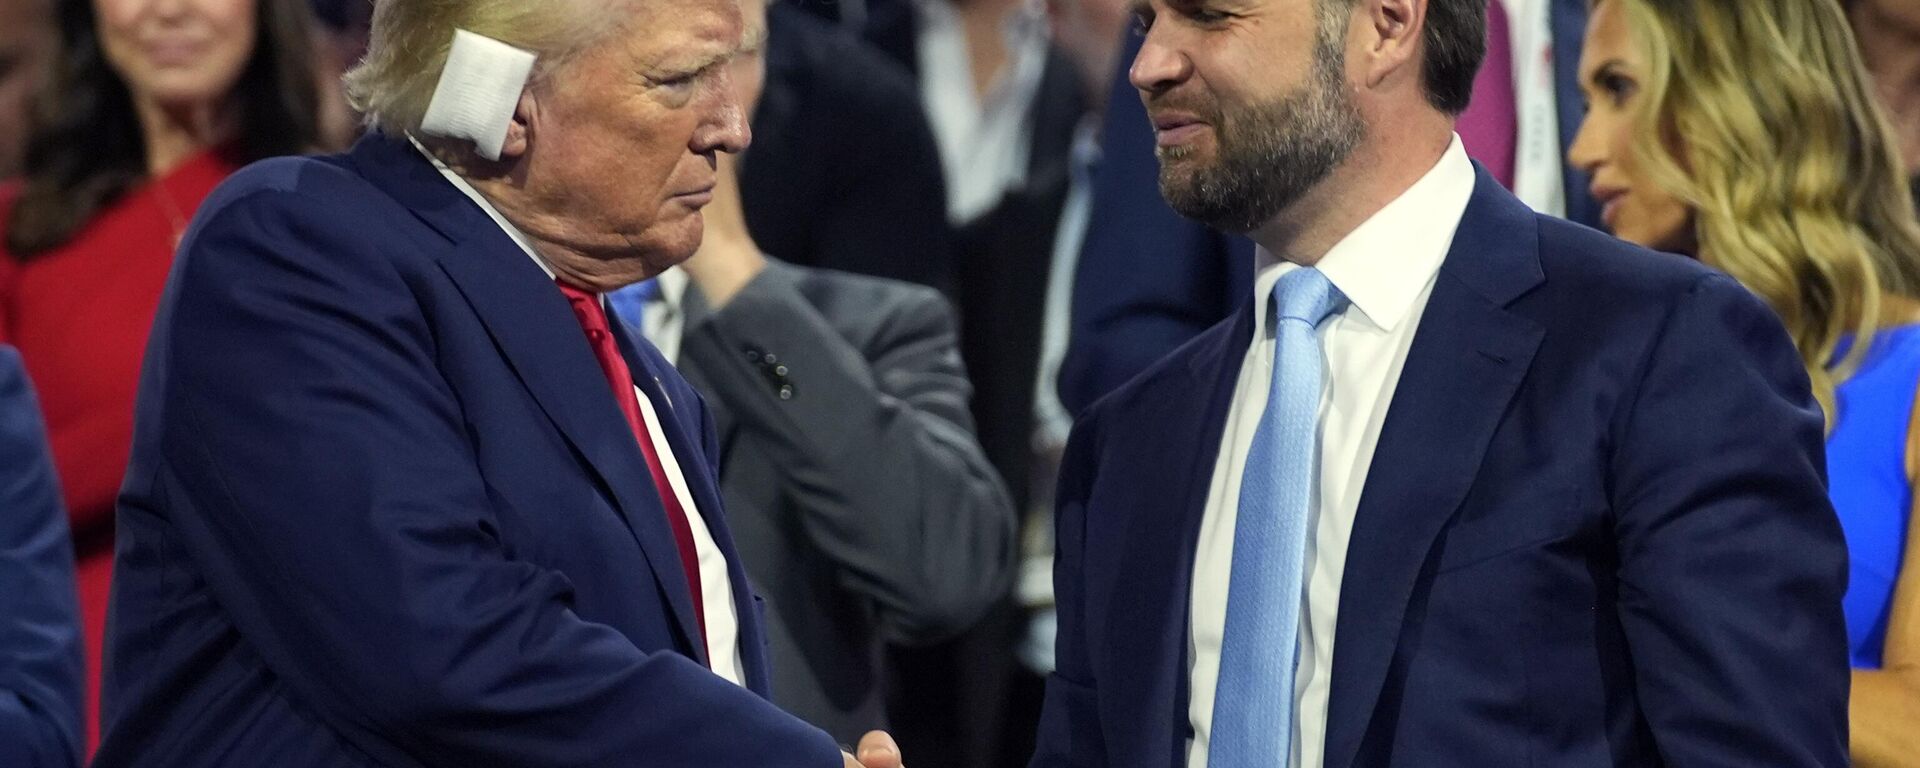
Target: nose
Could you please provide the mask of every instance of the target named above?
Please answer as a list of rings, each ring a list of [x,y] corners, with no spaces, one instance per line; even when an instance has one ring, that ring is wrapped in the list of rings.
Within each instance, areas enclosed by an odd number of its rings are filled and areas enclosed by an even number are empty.
[[[1606,146],[1601,134],[1598,118],[1589,113],[1583,116],[1575,137],[1567,152],[1567,160],[1570,165],[1591,176],[1606,160]]]
[[[1165,37],[1169,34],[1160,31],[1165,25],[1154,28],[1149,28],[1129,72],[1129,81],[1144,94],[1159,93],[1174,87],[1188,79],[1192,73],[1192,62],[1184,53],[1168,43]]]
[[[751,143],[752,137],[747,110],[740,100],[728,67],[721,67],[712,84],[705,118],[694,134],[692,150],[697,153],[723,152],[737,154],[745,151]]]

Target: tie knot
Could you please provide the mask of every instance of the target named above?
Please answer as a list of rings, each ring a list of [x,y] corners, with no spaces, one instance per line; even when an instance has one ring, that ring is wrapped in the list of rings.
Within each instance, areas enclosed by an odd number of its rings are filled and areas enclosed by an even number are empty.
[[[1315,268],[1303,267],[1291,271],[1281,277],[1274,287],[1273,302],[1277,319],[1302,321],[1315,328],[1331,314],[1344,306],[1346,299],[1324,274]]]
[[[556,283],[569,303],[583,329],[588,333],[590,340],[595,331],[604,331],[607,327],[607,321],[596,295],[556,280]]]

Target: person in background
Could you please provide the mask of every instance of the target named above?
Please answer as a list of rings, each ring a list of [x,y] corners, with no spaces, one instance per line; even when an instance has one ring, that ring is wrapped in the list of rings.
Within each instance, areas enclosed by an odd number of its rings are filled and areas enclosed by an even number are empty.
[[[363,117],[352,109],[343,86],[343,75],[363,57],[368,44],[373,0],[310,0],[317,23],[315,31],[315,73],[319,83],[322,134],[328,146],[348,146],[359,134]]]
[[[1896,140],[1905,164],[1915,205],[1920,208],[1920,3],[1912,0],[1847,0],[1845,4],[1868,71],[1872,74],[1881,103],[1892,119]]]
[[[0,182],[19,174],[28,134],[32,99],[43,87],[47,61],[54,39],[53,0],[0,0]]]
[[[939,151],[917,96],[915,82],[905,69],[849,30],[837,27],[789,3],[777,0],[769,6],[765,94],[751,117],[755,140],[739,163],[739,182],[749,230],[757,244],[791,264],[832,269],[922,284],[951,295],[956,290],[954,234],[946,219],[946,193]]]
[[[1072,179],[1074,138],[1091,99],[1084,91],[1085,79],[1054,41],[1044,0],[874,0],[859,8],[864,37],[914,75],[920,102],[936,140],[947,187],[946,219],[956,232],[956,296],[963,358],[976,392],[971,406],[982,447],[1019,502],[1027,495],[1033,451],[1033,411],[1042,322],[1055,236]],[[1008,595],[968,634],[936,647],[900,649],[893,656],[900,687],[914,698],[896,697],[890,708],[902,739],[934,747],[918,752],[919,768],[1000,765],[1007,735],[1030,724],[1011,722],[1007,708],[1019,663],[1014,650],[1025,629],[1025,614]]]
[[[16,345],[40,394],[77,553],[79,596],[87,649],[89,745],[96,740],[101,647],[114,548],[114,506],[130,453],[136,383],[153,315],[179,242],[202,199],[229,173],[255,159],[314,150],[320,142],[307,0],[61,0],[58,7],[59,44],[49,88],[30,135],[23,182],[0,192],[0,342]]]
[[[73,577],[73,551],[36,399],[16,351],[0,344],[0,764],[13,768],[79,768],[84,747],[81,644]]]
[[[972,625],[1005,590],[1013,566],[1014,514],[1001,481],[980,450],[967,407],[970,392],[947,299],[931,288],[832,270],[791,265],[765,255],[750,233],[733,158],[722,155],[713,200],[704,210],[705,235],[698,252],[680,266],[612,295],[617,314],[659,348],[709,403],[721,448],[720,487],[747,571],[766,596],[775,703],[847,743],[886,725],[883,644],[922,645],[950,637]],[[735,91],[749,113],[758,100],[766,63],[756,42],[768,34],[766,0],[740,0],[748,45],[733,64]]]
[[[1696,258],[1736,278],[1768,303],[1787,325],[1826,414],[1828,486],[1848,542],[1850,569],[1844,604],[1853,677],[1850,711],[1853,759],[1860,766],[1909,766],[1920,752],[1920,583],[1920,511],[1914,490],[1920,471],[1920,431],[1915,430],[1920,379],[1920,237],[1895,139],[1881,113],[1841,7],[1832,0],[1599,0],[1589,32],[1581,70],[1591,109],[1569,158],[1590,173],[1610,228],[1627,241]]]

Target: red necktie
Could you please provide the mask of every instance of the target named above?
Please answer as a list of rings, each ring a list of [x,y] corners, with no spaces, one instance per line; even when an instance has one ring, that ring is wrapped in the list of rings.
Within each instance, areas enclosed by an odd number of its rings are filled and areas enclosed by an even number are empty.
[[[656,489],[666,511],[689,588],[704,647],[706,643],[706,629],[697,551],[688,517],[671,485],[642,416],[631,372],[619,351],[604,310],[597,297],[579,289],[559,283],[591,346],[620,408],[640,446]]]
[[[1456,128],[1469,155],[1482,163],[1503,186],[1512,189],[1515,176],[1518,123],[1516,84],[1512,74],[1513,58],[1510,22],[1501,0],[1490,0],[1488,4],[1487,51],[1484,63],[1476,78],[1470,107],[1458,119]]]

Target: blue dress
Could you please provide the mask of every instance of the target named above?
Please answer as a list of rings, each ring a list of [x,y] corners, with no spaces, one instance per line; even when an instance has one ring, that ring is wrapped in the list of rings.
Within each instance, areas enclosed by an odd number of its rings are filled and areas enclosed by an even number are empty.
[[[1830,494],[1844,530],[1850,557],[1850,579],[1844,602],[1852,667],[1879,669],[1912,503],[1912,488],[1904,469],[1908,427],[1920,381],[1920,324],[1879,330],[1859,371],[1837,388],[1838,421],[1827,442]]]

